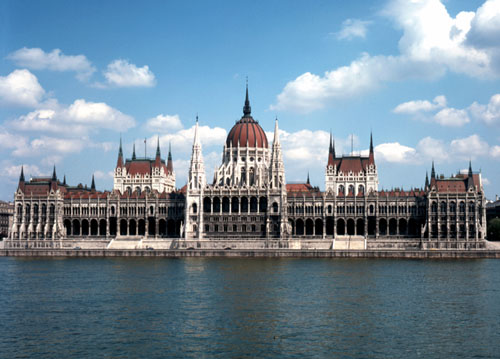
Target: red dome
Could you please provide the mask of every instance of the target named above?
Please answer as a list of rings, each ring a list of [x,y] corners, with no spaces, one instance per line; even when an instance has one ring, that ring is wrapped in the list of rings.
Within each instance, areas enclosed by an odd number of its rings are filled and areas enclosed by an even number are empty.
[[[249,147],[268,148],[268,141],[265,133],[257,121],[255,121],[251,115],[251,109],[248,94],[248,85],[247,83],[245,103],[243,109],[243,116],[233,127],[229,133],[226,142],[226,147],[237,147],[238,145],[241,147]]]
[[[244,117],[236,123],[231,130],[228,135],[226,142],[227,147],[238,147],[238,143],[240,147],[247,147],[247,142],[249,147],[268,148],[268,143],[266,135],[264,131],[258,123],[251,117]]]

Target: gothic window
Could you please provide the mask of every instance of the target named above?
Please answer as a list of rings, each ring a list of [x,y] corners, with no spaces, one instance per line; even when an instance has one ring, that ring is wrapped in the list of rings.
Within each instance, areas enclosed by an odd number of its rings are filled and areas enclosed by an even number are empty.
[[[138,196],[142,195],[141,194],[141,188],[140,187],[136,187],[135,191],[136,191]]]
[[[197,204],[195,203],[193,203],[192,208],[192,213],[195,214],[197,213]]]
[[[273,206],[273,213],[278,213],[278,205],[275,201],[272,206]]]
[[[249,173],[249,185],[252,186],[253,186],[255,181],[255,176],[254,169],[255,168],[251,167]]]
[[[364,187],[363,185],[359,185],[358,190],[358,194],[364,195],[365,193]]]
[[[339,185],[338,190],[338,195],[344,195],[345,193],[345,189],[344,185]]]
[[[349,185],[349,190],[348,194],[352,194],[353,195],[355,194],[355,190],[354,185]]]

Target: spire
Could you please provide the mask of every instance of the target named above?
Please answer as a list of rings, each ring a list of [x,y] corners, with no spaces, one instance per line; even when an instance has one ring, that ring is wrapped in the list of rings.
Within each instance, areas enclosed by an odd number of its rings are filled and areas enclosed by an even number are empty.
[[[56,169],[55,164],[53,168],[52,181],[56,181],[57,179],[56,173]]]
[[[242,117],[251,117],[251,108],[249,100],[248,91],[248,79],[247,77],[246,86],[246,93],[245,104],[243,108],[243,112],[244,116]]]
[[[134,141],[133,148],[132,160],[136,160],[135,146],[135,142]]]
[[[372,131],[370,134],[370,154],[373,153],[373,144]]]
[[[119,168],[123,167],[123,157],[122,142],[122,138],[120,134],[120,141],[118,157],[117,162],[117,166],[115,167]]]
[[[198,116],[197,114],[196,119],[195,129],[193,145],[195,145],[199,144],[198,129]]]
[[[21,172],[19,180],[19,182],[25,182],[25,180],[23,166],[21,168]]]
[[[94,175],[93,173],[92,178],[91,187],[91,191],[95,191],[96,189]]]
[[[431,179],[435,179],[435,174],[434,161],[432,161],[431,177]]]
[[[469,164],[468,177],[473,177],[472,167],[471,164],[471,160],[469,160]]]
[[[307,177],[307,182],[305,182],[309,185],[310,185],[310,181],[309,172],[308,170]]]
[[[64,174],[63,181],[63,186],[64,186],[68,185],[66,183],[66,178]]]
[[[330,130],[330,139],[329,148],[328,161],[327,166],[332,166],[334,165],[335,153],[335,147],[332,133]]]
[[[426,171],[425,185],[425,189],[427,189],[429,187],[429,183],[428,172]]]
[[[273,144],[279,144],[279,132],[278,123],[278,119],[276,116],[275,123],[274,135]]]
[[[160,150],[160,146],[159,137],[158,135],[157,142],[156,157],[161,157]]]
[[[169,142],[169,149],[168,156],[167,169],[168,173],[173,173],[173,164],[171,152],[171,145]]]

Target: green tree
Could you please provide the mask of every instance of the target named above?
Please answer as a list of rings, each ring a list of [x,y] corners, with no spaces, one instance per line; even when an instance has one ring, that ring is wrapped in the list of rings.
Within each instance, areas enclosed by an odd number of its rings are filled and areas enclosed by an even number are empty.
[[[487,227],[487,232],[488,240],[493,241],[500,241],[500,218],[495,218],[491,220],[490,220]]]

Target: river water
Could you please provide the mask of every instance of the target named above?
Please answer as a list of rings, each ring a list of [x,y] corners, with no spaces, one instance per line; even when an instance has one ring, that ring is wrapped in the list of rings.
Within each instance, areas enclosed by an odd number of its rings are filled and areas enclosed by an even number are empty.
[[[169,259],[161,258],[97,258],[27,259],[2,257],[0,261],[0,358],[212,358],[270,358],[274,357],[307,358],[500,358],[500,260],[399,260],[367,259],[261,259],[205,258]]]

